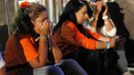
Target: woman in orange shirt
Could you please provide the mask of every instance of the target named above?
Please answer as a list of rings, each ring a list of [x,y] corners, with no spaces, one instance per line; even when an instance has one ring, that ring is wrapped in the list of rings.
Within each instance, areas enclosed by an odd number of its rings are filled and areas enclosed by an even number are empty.
[[[86,60],[85,61],[81,61],[83,64],[80,65],[82,65],[84,64],[86,67],[90,65],[90,62],[84,62],[87,60],[88,61],[91,59],[87,59],[86,58],[90,56],[86,54],[88,53],[90,53],[90,51],[96,51],[98,49],[104,49],[114,47],[115,41],[113,38],[110,42],[110,39],[104,42],[102,41],[98,41],[98,40],[103,37],[99,34],[94,32],[92,32],[84,27],[82,24],[86,21],[88,16],[87,13],[87,7],[85,3],[80,0],[72,0],[68,2],[61,16],[60,15],[60,19],[57,25],[54,27],[52,37],[54,43],[55,41],[55,43],[60,49],[63,55],[63,58],[73,58],[77,60],[76,58],[80,56],[83,58],[82,60],[84,60],[85,58]],[[85,54],[81,55],[79,53],[80,50],[85,53]],[[83,56],[86,55],[86,57]],[[82,50],[83,49],[85,50]],[[84,52],[85,51],[87,52]]]
[[[36,3],[35,3],[24,2],[20,4],[20,8],[18,11],[17,18],[16,16],[15,21],[13,25],[14,31],[15,32],[12,32],[6,44],[5,56],[5,60],[8,73],[8,75],[65,75],[71,75],[69,74],[76,75],[87,75],[87,74],[75,61],[70,59],[68,60],[63,60],[62,62],[58,62],[58,64],[56,65],[45,66],[47,65],[48,47],[48,35],[50,35],[51,23],[48,19],[48,14],[45,7]],[[56,48],[56,47],[57,46],[53,47]],[[34,74],[31,74],[32,73]]]
[[[79,47],[82,47],[88,50],[91,50],[102,49],[114,47],[115,41],[116,40],[108,38],[107,42],[99,41],[98,40],[103,37],[99,34],[94,32],[92,32],[84,27],[82,24],[86,21],[88,15],[87,14],[87,9],[86,4],[83,3],[83,2],[75,0],[70,0],[72,1],[69,1],[64,10],[63,14],[62,14],[58,23],[54,28],[53,31],[53,38],[52,36],[53,41],[62,51],[63,55],[65,55],[73,51],[78,50]],[[109,41],[110,40],[112,41]]]

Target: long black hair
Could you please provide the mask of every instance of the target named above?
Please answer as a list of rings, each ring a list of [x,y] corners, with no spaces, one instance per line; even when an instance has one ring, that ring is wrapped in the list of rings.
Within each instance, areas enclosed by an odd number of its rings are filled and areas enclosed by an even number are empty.
[[[104,27],[104,20],[102,19],[103,15],[103,13],[105,10],[106,9],[105,6],[102,6],[102,8],[101,12],[100,12],[98,17],[97,24],[96,28],[97,32],[100,32],[100,30],[102,27],[103,25]]]
[[[14,22],[12,26],[13,30],[13,31],[16,35],[19,34],[25,34],[23,35],[28,34],[29,34],[33,36],[36,36],[37,35],[34,30],[34,26],[31,21],[34,21],[39,15],[42,11],[46,11],[46,8],[43,6],[39,4],[35,3],[32,3],[28,6],[23,8],[19,8],[18,11],[17,15]]]
[[[61,16],[60,17],[58,24],[55,26],[54,31],[54,32],[57,31],[58,28],[62,26],[63,23],[67,20],[69,20],[76,24],[77,24],[77,21],[75,16],[75,12],[76,12],[83,6],[85,5],[76,0],[72,0],[70,1],[69,1],[64,9],[64,10]]]
[[[82,24],[78,24],[77,21],[75,14],[75,12],[79,11],[83,6],[86,6],[86,3],[85,3],[81,1],[81,2],[78,0],[72,0],[68,2],[61,16],[60,17],[59,21],[55,27],[54,26],[53,33],[54,33],[58,31],[58,29],[60,29],[64,22],[68,20],[74,23],[80,32],[89,38],[93,38],[91,35],[86,32]]]

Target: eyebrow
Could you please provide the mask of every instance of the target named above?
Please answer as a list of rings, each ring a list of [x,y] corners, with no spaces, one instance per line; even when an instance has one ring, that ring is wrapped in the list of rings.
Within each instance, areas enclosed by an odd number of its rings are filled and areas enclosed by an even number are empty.
[[[47,17],[42,19],[41,17],[39,20],[43,20],[43,21],[49,18]]]

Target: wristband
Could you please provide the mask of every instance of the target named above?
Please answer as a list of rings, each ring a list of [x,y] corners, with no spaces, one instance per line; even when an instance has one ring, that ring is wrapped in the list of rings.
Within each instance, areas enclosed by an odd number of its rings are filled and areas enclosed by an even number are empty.
[[[109,42],[105,42],[106,45],[106,49],[109,49],[110,47],[110,43]]]
[[[47,35],[42,36],[38,37],[34,40],[37,41],[42,38],[46,38]]]

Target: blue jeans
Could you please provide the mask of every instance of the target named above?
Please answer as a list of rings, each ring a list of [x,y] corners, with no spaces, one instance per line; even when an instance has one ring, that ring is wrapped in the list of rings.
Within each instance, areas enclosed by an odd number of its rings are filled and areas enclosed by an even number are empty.
[[[34,68],[33,75],[64,75],[63,71],[61,70],[62,69],[56,66],[52,65],[50,66],[46,66],[39,68],[35,69]]]
[[[61,63],[54,65],[42,67],[43,68],[34,69],[34,75],[88,75],[81,67],[77,62],[71,59],[65,59],[61,61]]]

